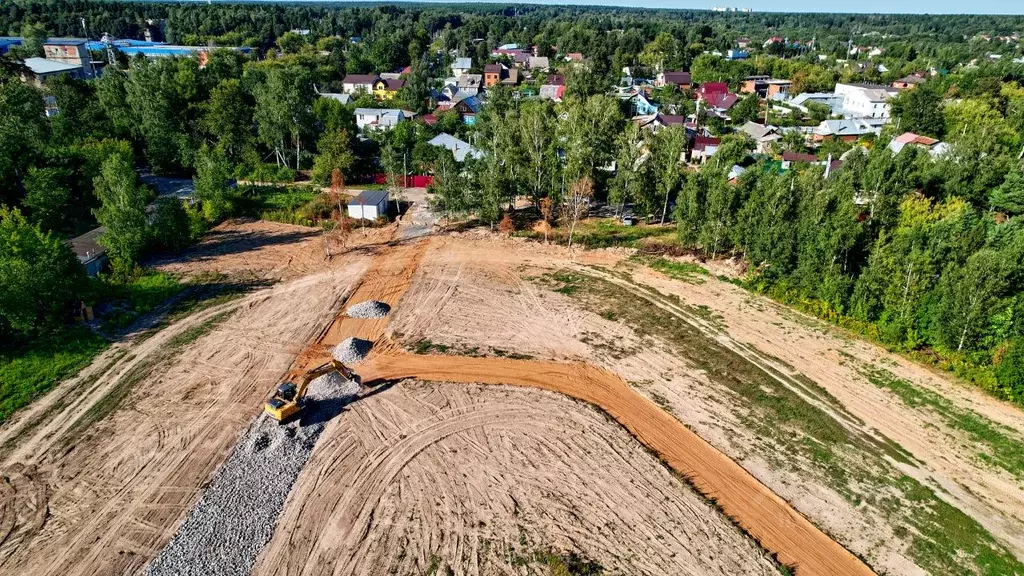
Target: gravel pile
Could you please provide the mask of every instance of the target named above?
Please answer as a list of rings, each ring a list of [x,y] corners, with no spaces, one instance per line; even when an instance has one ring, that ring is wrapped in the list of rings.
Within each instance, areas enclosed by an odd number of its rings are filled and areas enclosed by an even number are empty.
[[[332,351],[333,358],[345,364],[353,364],[363,360],[370,350],[372,346],[372,342],[362,339],[351,337],[339,343]]]
[[[354,318],[381,318],[387,316],[391,310],[389,304],[374,300],[369,300],[350,306],[346,311],[347,315]]]
[[[221,467],[166,547],[145,568],[147,576],[184,576],[199,575],[249,576],[259,554],[273,535],[277,518],[294,483],[308,459],[327,421],[341,410],[359,390],[358,384],[346,380],[339,374],[334,372],[311,381],[300,419],[282,426],[266,414],[262,414],[252,424],[231,455]]]

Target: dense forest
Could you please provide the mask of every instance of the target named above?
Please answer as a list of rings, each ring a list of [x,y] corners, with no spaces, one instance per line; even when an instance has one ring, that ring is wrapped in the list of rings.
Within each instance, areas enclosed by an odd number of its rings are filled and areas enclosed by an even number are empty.
[[[1012,61],[1021,51],[1019,41],[998,40],[1024,28],[1021,17],[747,14],[595,8],[415,5],[391,6],[118,3],[78,0],[14,0],[0,10],[0,31],[31,37],[83,35],[81,17],[91,33],[139,39],[147,27],[171,43],[257,47],[252,56],[217,49],[203,68],[191,57],[112,62],[95,81],[59,79],[45,85],[61,113],[46,117],[42,90],[19,81],[18,52],[0,59],[0,269],[0,339],[17,345],[62,327],[70,302],[82,297],[88,281],[61,239],[102,224],[116,277],[131,278],[148,252],[181,250],[217,221],[246,210],[247,191],[225,185],[230,178],[259,182],[290,181],[307,169],[318,186],[408,171],[434,174],[433,205],[449,219],[471,216],[497,226],[516,198],[528,197],[546,220],[567,220],[584,195],[678,226],[678,243],[707,257],[742,256],[750,265],[746,285],[954,371],[1004,398],[1024,403],[1024,170],[1024,65]],[[859,143],[831,142],[815,152],[846,160],[828,178],[820,165],[783,171],[735,128],[761,114],[756,99],[748,99],[726,119],[701,118],[723,142],[714,156],[697,170],[680,162],[688,143],[682,126],[651,133],[629,120],[629,105],[608,93],[625,65],[651,74],[659,69],[689,69],[697,82],[724,81],[735,87],[745,75],[760,73],[793,79],[795,91],[831,91],[836,81],[891,81],[904,73],[935,69],[927,82],[893,100],[894,125]],[[491,89],[475,125],[467,126],[451,113],[439,114],[436,126],[406,121],[393,131],[359,136],[353,117],[354,106],[382,106],[368,95],[347,106],[315,94],[338,89],[345,74],[412,69],[396,103],[423,113],[433,78],[443,76],[454,54],[471,56],[476,70],[492,60],[491,49],[507,41],[533,45],[549,55],[582,52],[585,64],[566,68],[566,97],[562,103],[520,97],[524,87]],[[137,180],[135,168],[143,166],[159,174],[195,177],[198,205],[162,200],[146,215],[154,194]],[[944,140],[952,151],[937,158],[911,146],[894,155],[886,144],[904,130]],[[471,141],[484,155],[463,165],[425,141],[444,131]],[[743,61],[727,61],[708,52],[728,50],[743,36],[758,46],[771,35],[793,40]],[[884,54],[862,69],[836,63],[852,44],[885,47]],[[693,113],[691,98],[665,91],[653,97]],[[329,219],[332,205],[325,201],[311,217]],[[734,164],[747,169],[733,185],[727,176]],[[789,139],[783,146],[807,153],[805,142]]]

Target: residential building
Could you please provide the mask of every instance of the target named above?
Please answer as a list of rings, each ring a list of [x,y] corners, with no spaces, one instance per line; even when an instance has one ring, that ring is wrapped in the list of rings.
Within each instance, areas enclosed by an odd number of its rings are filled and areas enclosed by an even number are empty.
[[[749,58],[749,52],[745,51],[746,50],[729,49],[724,57],[729,60],[745,60]]]
[[[467,74],[472,67],[472,59],[468,57],[459,57],[454,60],[451,68],[453,76],[457,78],[463,74]]]
[[[893,88],[902,89],[900,90],[912,88],[927,81],[921,74],[912,74],[894,81],[891,85]]]
[[[354,100],[350,94],[338,93],[317,93],[320,97],[332,99],[337,101],[344,105],[350,104]]]
[[[746,49],[751,43],[751,39],[744,37],[736,40],[736,46],[741,49]]]
[[[843,95],[842,114],[848,118],[889,118],[891,111],[888,101],[899,91],[891,86],[884,86],[869,84],[853,84],[837,83],[834,94]]]
[[[564,59],[568,62],[582,62],[584,58],[582,53],[568,53]]]
[[[404,86],[405,81],[401,79],[391,79],[380,77],[373,82],[373,94],[380,100],[389,100],[395,97],[400,89]]]
[[[629,98],[633,111],[633,115],[638,116],[644,116],[658,113],[660,107],[649,99],[643,92],[638,92]]]
[[[548,57],[543,57],[531,56],[528,61],[528,68],[531,70],[539,70],[543,71],[548,70],[550,66]]]
[[[894,154],[898,154],[907,146],[917,147],[926,150],[932,158],[941,156],[949,151],[949,145],[939,140],[909,132],[907,132],[891,140],[888,146],[889,150]]]
[[[736,184],[738,180],[747,169],[739,165],[733,165],[729,171],[727,175],[727,180],[729,184]]]
[[[107,263],[106,250],[98,241],[101,236],[108,230],[104,227],[99,227],[68,241],[72,249],[84,267],[89,276],[95,276],[103,270]]]
[[[689,72],[681,71],[668,71],[659,73],[655,80],[655,86],[660,88],[665,87],[675,87],[681,90],[689,90],[692,86],[691,76]]]
[[[368,94],[372,94],[374,89],[374,83],[379,77],[375,74],[347,74],[342,81],[343,93],[348,94],[354,94],[357,92],[364,92]]]
[[[756,142],[756,152],[764,154],[769,152],[773,144],[782,138],[781,130],[777,126],[759,124],[749,121],[741,127],[740,131],[748,136]]]
[[[462,162],[468,157],[476,158],[478,159],[483,157],[483,153],[475,148],[467,142],[446,133],[441,133],[428,142],[431,145],[445,148],[451,151],[454,157],[457,162]]]
[[[801,93],[791,99],[787,103],[805,113],[810,112],[806,105],[808,102],[812,102],[827,106],[830,110],[832,114],[839,114],[842,110],[843,101],[846,97],[842,94],[828,93]]]
[[[697,98],[699,107],[702,101],[708,109],[721,115],[728,111],[738,100],[738,95],[733,93],[728,92],[727,87],[724,83],[709,83],[701,86],[699,90]]]
[[[812,154],[799,153],[791,150],[785,150],[782,155],[782,165],[783,169],[790,169],[793,164],[813,164],[817,162],[817,157]]]
[[[856,119],[825,120],[811,130],[812,141],[819,142],[836,139],[848,142],[854,142],[869,134],[878,135],[881,131],[882,123],[872,122],[867,119],[860,118]]]
[[[502,77],[505,67],[500,64],[489,64],[484,67],[483,82],[484,88],[489,88],[498,84],[501,82]]]
[[[547,84],[540,86],[539,95],[541,99],[548,99],[557,102],[561,102],[564,95],[565,89],[564,85]]]
[[[483,85],[483,74],[463,74],[457,77],[456,84],[459,90],[469,92],[473,94],[478,94]]]
[[[23,39],[19,37],[8,37],[0,36],[0,54],[6,54],[11,48],[23,45]]]
[[[761,98],[772,98],[781,99],[787,97],[792,86],[792,81],[780,79],[775,79],[768,76],[752,76],[745,78],[740,87],[740,93],[751,94],[756,94]]]
[[[640,126],[654,132],[658,132],[662,128],[674,126],[685,126],[686,122],[686,117],[681,115],[668,115],[659,113],[648,116],[636,117],[631,120],[637,122]]]
[[[356,108],[354,112],[357,127],[360,129],[377,130],[389,130],[393,128],[400,122],[410,117],[412,115],[399,109]]]
[[[90,53],[87,46],[88,40],[80,38],[50,38],[43,45],[44,59],[82,68],[81,78],[92,78],[96,76],[96,71],[93,66]]]
[[[698,135],[694,138],[691,153],[691,162],[698,162],[703,163],[715,153],[720,143],[719,138]]]
[[[375,220],[382,216],[386,216],[388,212],[389,195],[387,190],[364,190],[355,197],[350,200],[347,206],[347,211],[350,218],[358,219]]]

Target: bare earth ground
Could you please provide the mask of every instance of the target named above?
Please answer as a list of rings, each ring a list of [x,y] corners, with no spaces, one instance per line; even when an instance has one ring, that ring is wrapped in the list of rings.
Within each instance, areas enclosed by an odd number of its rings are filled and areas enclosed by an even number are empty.
[[[323,271],[261,291],[193,315],[138,343],[121,343],[113,347],[76,378],[66,382],[2,428],[0,442],[11,439],[15,446],[3,457],[3,475],[9,479],[0,493],[0,572],[8,574],[123,574],[139,570],[168,539],[204,484],[234,446],[237,436],[261,408],[263,399],[300,350],[333,315],[345,295],[369,265],[370,258],[356,253]]]
[[[594,409],[553,393],[503,387],[406,381],[356,403],[329,426],[291,496],[276,533],[254,574],[429,574],[444,574],[449,566],[458,574],[526,574],[537,569],[536,552],[580,550],[614,574],[773,574],[773,563],[719,513],[637,444],[622,428]]]
[[[407,347],[442,349],[455,353],[500,354],[507,351],[560,360],[584,360],[616,372],[736,461],[820,526],[879,569],[892,574],[923,574],[923,570],[909,557],[907,537],[897,537],[885,514],[871,506],[853,505],[814,473],[814,463],[795,460],[781,466],[774,458],[780,449],[746,425],[729,392],[714,385],[698,370],[655,340],[640,337],[623,325],[580,310],[569,298],[543,290],[525,278],[567,267],[592,271],[591,266],[611,269],[623,261],[624,253],[615,250],[579,253],[571,257],[559,248],[491,238],[473,241],[464,237],[436,240],[391,328]],[[696,285],[668,279],[645,268],[636,268],[635,280],[680,297],[692,305],[706,305],[722,316],[728,333],[714,335],[744,353],[741,344],[748,344],[781,359],[778,368],[804,374],[839,399],[843,409],[834,415],[846,425],[858,425],[874,437],[882,433],[908,450],[919,463],[901,469],[936,489],[940,496],[975,519],[1020,557],[1021,509],[1020,483],[981,461],[963,436],[940,419],[904,405],[896,396],[871,384],[834,350],[844,348],[865,362],[883,365],[902,377],[937,390],[964,408],[976,410],[1018,431],[1024,429],[1021,412],[867,344],[852,342],[805,320],[794,320],[795,313],[712,277]]]
[[[1002,470],[986,465],[978,456],[984,451],[962,431],[951,427],[934,412],[908,406],[893,394],[870,383],[866,375],[856,368],[863,365],[881,367],[917,386],[939,393],[962,410],[974,412],[1017,432],[1016,440],[1024,443],[1024,412],[1017,408],[863,341],[849,337],[823,323],[730,284],[713,279],[700,283],[681,282],[640,267],[635,274],[638,280],[668,294],[678,295],[687,304],[706,307],[721,316],[730,337],[753,346],[784,361],[796,372],[808,376],[838,399],[847,410],[864,421],[865,428],[878,430],[911,452],[924,465],[919,469],[907,467],[906,472],[938,487],[954,506],[966,512],[1011,548],[1018,558],[1024,559],[1024,482]],[[839,352],[853,356],[852,362]]]

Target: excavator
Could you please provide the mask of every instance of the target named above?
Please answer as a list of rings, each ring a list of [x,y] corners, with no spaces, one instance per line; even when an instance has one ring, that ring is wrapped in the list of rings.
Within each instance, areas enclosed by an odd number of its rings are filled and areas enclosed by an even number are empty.
[[[358,382],[358,376],[341,362],[336,360],[332,360],[305,372],[297,384],[290,380],[284,381],[278,385],[273,395],[265,404],[265,411],[279,422],[284,422],[290,419],[302,409],[303,401],[309,384],[315,379],[326,374],[336,371],[347,379]]]

